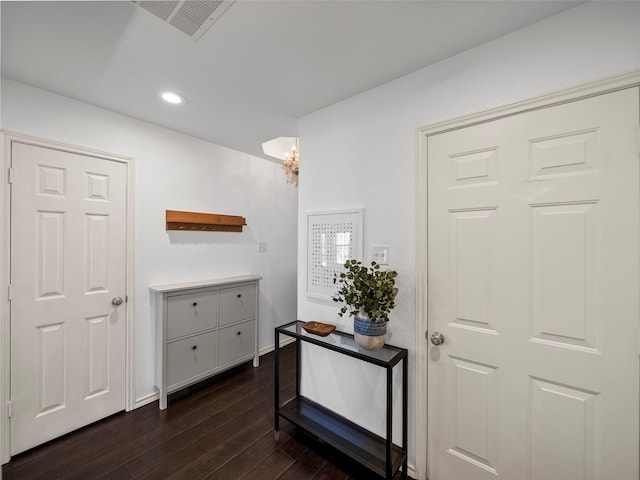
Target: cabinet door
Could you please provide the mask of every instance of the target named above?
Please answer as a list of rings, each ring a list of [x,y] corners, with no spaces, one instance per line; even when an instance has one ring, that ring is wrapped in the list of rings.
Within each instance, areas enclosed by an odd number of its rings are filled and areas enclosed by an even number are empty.
[[[217,327],[218,303],[218,292],[215,290],[205,292],[183,295],[170,296],[167,300],[167,337],[169,340],[203,331],[212,329]]]
[[[243,357],[253,354],[255,351],[255,344],[256,338],[255,334],[256,324],[256,320],[251,320],[245,322],[220,329],[219,334],[219,358],[221,366]]]
[[[214,331],[167,343],[167,383],[169,387],[178,383],[189,379],[214,369],[217,365],[217,332]]]
[[[220,325],[226,325],[248,319],[256,317],[256,294],[257,288],[256,284],[249,284],[247,285],[242,285],[220,290],[220,307],[219,311],[220,317]]]

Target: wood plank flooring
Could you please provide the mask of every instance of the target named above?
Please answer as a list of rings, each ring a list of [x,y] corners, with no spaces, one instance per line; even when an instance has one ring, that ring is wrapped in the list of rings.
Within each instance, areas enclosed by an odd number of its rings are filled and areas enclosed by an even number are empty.
[[[261,356],[260,367],[254,368],[248,363],[191,388],[171,395],[168,409],[160,412],[157,401],[128,413],[118,414],[14,457],[2,470],[4,480],[86,480],[90,479],[113,480],[147,479],[180,480],[372,480],[381,478],[354,463],[341,453],[297,431],[286,421],[282,419],[279,441],[274,440],[273,421],[274,354]],[[289,346],[281,350],[281,376],[282,398],[292,396],[295,388],[294,381],[295,348]]]

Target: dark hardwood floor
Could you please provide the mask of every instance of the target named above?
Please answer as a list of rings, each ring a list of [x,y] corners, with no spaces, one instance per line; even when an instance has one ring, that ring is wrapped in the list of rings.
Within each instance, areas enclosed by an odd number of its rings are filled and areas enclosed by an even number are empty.
[[[282,419],[279,441],[274,438],[273,425],[274,353],[261,356],[261,366],[255,369],[248,363],[171,396],[167,410],[159,411],[157,401],[128,413],[120,413],[14,457],[3,469],[3,480],[103,479],[124,480],[130,479],[285,480],[374,480],[380,477],[355,464],[339,452],[308,437]],[[290,346],[281,350],[281,376],[282,398],[292,397],[294,390],[294,368],[295,349]]]

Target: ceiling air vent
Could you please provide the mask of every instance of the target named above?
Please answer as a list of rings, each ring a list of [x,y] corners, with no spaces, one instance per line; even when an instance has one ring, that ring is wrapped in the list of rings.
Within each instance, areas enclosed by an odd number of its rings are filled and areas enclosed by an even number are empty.
[[[222,16],[236,0],[192,0],[170,1],[142,0],[132,0],[134,3],[196,40],[200,39],[205,32]]]

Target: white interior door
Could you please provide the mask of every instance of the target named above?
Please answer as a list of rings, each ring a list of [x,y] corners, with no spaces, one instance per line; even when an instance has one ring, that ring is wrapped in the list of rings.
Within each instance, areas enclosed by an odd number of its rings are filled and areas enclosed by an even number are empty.
[[[428,345],[428,468],[431,480],[477,480],[501,478],[515,480],[637,480],[639,459],[639,266],[640,196],[637,133],[640,124],[638,87],[529,112],[435,135],[428,138],[428,333],[441,332],[445,339],[441,346]]]
[[[125,409],[125,306],[112,303],[114,297],[125,297],[126,245],[126,163],[15,142],[11,146],[13,178],[11,189],[11,280],[12,289],[11,312],[11,453],[15,454],[116,412]]]

